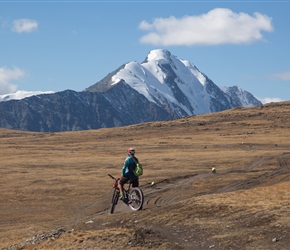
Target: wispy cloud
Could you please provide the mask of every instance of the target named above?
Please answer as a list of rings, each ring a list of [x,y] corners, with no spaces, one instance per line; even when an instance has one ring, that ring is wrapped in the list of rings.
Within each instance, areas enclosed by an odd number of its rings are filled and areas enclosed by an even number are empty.
[[[237,44],[245,44],[260,40],[263,40],[262,31],[270,32],[273,31],[272,19],[266,15],[256,12],[251,16],[245,13],[235,13],[229,9],[223,8],[217,8],[199,16],[186,16],[179,19],[173,16],[166,18],[155,18],[152,23],[143,20],[138,27],[142,30],[150,32],[142,37],[139,42],[143,43],[157,45],[184,45],[188,46],[197,45]]]
[[[37,30],[38,26],[38,22],[34,20],[26,19],[16,19],[18,20],[14,20],[13,25],[12,31],[16,32],[17,33],[27,33],[32,32],[36,30]]]
[[[15,92],[17,89],[17,85],[13,84],[12,82],[13,80],[17,80],[22,77],[25,76],[25,72],[22,70],[18,68],[15,67],[11,69],[5,68],[0,68],[0,94],[4,94],[11,93]]]
[[[269,77],[276,79],[288,81],[290,80],[290,71],[283,71],[285,72],[281,72],[274,74],[273,74]]]

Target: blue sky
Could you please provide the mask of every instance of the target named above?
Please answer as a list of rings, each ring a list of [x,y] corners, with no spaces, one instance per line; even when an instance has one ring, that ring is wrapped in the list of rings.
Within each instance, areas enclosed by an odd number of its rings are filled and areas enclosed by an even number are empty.
[[[151,1],[28,1],[0,0],[0,95],[14,92],[18,90],[33,91],[60,91],[68,89],[81,91],[100,80],[124,63],[132,61],[142,62],[152,49],[166,49],[179,58],[188,60],[204,73],[219,86],[237,86],[252,93],[256,97],[264,102],[290,100],[290,14],[290,1]]]

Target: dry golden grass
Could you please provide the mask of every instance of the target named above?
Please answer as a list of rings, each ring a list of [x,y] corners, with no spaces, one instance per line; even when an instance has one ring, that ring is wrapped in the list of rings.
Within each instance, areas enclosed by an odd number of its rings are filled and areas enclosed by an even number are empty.
[[[0,221],[0,249],[17,244],[9,249],[109,249],[113,248],[154,249],[290,249],[290,196],[288,191],[290,187],[290,102],[263,105],[255,108],[238,108],[222,112],[164,122],[149,123],[119,128],[59,133],[37,133],[0,129],[1,170]],[[144,166],[144,174],[140,179],[140,185],[145,194],[145,202],[143,211],[133,212],[123,204],[118,204],[115,215],[108,215],[112,191],[112,181],[107,174],[119,176],[128,147],[135,147],[137,156]],[[35,245],[25,241],[33,236],[51,232],[58,228],[62,228],[62,233],[37,241]],[[150,188],[151,180],[158,184],[156,189]],[[213,166],[217,168],[217,174],[210,173]]]

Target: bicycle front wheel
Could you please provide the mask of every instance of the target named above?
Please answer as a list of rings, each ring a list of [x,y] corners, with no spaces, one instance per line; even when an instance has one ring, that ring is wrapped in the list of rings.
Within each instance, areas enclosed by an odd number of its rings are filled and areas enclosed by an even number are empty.
[[[111,208],[110,213],[113,214],[115,210],[115,208],[118,202],[119,196],[119,191],[116,189],[115,189],[112,197]]]
[[[137,187],[133,187],[129,192],[129,197],[132,202],[129,205],[129,206],[133,211],[137,211],[142,209],[144,201],[144,197],[143,193],[141,189]]]

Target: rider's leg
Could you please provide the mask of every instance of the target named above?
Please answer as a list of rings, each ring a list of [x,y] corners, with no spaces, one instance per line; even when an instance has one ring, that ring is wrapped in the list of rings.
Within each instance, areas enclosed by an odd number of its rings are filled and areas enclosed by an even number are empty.
[[[124,190],[123,189],[124,184],[128,181],[128,178],[127,178],[123,176],[122,176],[119,181],[118,183],[118,187],[120,191],[120,196],[123,197]]]
[[[119,191],[120,193],[120,197],[124,196],[123,195],[123,186],[120,184],[118,184]]]
[[[131,181],[132,185],[132,187],[138,187],[139,185],[139,178],[138,177],[136,178],[135,179]],[[129,197],[128,204],[132,203],[132,201],[129,196],[128,199]],[[138,198],[140,198],[139,196]],[[137,195],[138,197],[138,194]]]
[[[120,182],[119,180],[118,185],[119,190],[120,194],[120,197],[124,196],[123,195],[123,186]]]
[[[138,187],[139,185],[139,179],[137,178],[133,180],[132,183],[132,187]]]

